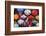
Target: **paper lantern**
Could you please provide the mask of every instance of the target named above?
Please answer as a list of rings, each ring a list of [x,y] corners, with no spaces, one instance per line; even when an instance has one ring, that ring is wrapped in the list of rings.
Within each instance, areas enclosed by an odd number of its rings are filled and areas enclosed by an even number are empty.
[[[39,21],[33,20],[32,23],[37,24],[38,22]]]
[[[38,20],[39,20],[39,16],[34,17]]]
[[[15,14],[14,17],[15,20],[19,19],[19,15],[17,14]]]
[[[32,15],[34,16],[38,15],[38,11],[36,10],[32,10]]]
[[[32,21],[28,21],[27,24],[29,27],[32,26]]]
[[[33,20],[35,18],[31,15],[29,16],[28,17],[29,20]]]
[[[24,11],[25,15],[27,15],[27,16],[31,14],[31,10],[28,10],[28,9]]]
[[[20,19],[19,18],[18,23],[20,25],[24,23],[24,20]]]
[[[22,14],[24,10],[23,8],[18,8],[17,11]]]
[[[20,17],[23,19],[24,19],[28,16],[25,16],[24,14]]]

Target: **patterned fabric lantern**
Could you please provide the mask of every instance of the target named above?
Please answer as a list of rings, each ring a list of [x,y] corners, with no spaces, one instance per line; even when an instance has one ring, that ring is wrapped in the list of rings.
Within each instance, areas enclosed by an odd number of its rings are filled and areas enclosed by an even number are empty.
[[[24,20],[20,19],[19,18],[18,23],[20,25],[24,23]]]
[[[32,21],[28,21],[27,24],[29,27],[32,26]]]
[[[24,14],[20,17],[23,19],[24,19],[28,16],[25,16]]]
[[[31,14],[31,10],[28,10],[28,9],[24,11],[25,15],[27,15],[27,16]]]
[[[19,8],[18,7],[17,11],[22,14],[24,10],[25,9]]]
[[[34,17],[38,20],[39,20],[39,16]]]
[[[28,17],[29,20],[33,20],[35,18],[31,15],[29,16]]]
[[[38,11],[36,10],[32,10],[32,15],[34,16],[38,15]]]
[[[14,17],[15,20],[19,19],[19,15],[17,14],[15,14]]]

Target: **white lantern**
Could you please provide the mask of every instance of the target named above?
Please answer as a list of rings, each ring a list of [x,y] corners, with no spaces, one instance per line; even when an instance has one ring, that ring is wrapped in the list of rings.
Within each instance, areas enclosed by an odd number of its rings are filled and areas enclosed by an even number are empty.
[[[18,19],[18,24],[20,25],[24,23],[24,20],[20,19],[19,21]]]
[[[25,16],[24,14],[20,17],[23,19],[24,19],[28,16]]]
[[[25,15],[30,15],[31,14],[31,10],[28,10],[28,9],[24,11]]]

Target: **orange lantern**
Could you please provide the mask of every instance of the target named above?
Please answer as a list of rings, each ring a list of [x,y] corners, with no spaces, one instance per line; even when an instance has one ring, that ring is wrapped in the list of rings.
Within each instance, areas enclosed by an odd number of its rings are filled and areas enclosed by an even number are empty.
[[[19,14],[15,14],[14,17],[15,20],[19,19]]]

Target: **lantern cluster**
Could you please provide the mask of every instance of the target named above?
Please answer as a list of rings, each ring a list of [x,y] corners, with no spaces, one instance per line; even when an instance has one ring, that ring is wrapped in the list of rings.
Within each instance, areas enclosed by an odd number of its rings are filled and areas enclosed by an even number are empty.
[[[19,8],[15,8],[14,11],[14,26],[17,27],[29,27],[38,26],[39,24],[39,10],[37,9],[27,9]]]

